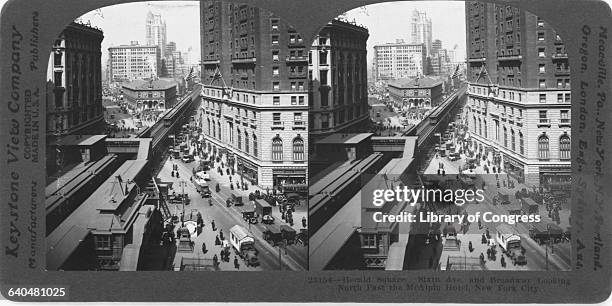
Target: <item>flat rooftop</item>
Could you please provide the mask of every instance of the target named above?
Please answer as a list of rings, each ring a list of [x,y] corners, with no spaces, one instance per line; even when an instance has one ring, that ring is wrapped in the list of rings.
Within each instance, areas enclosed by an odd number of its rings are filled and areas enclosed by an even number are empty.
[[[56,145],[63,146],[90,146],[96,143],[105,139],[108,135],[66,135],[57,140],[50,144],[52,146]]]
[[[318,141],[316,144],[357,144],[372,136],[374,133],[335,133],[331,135]]]

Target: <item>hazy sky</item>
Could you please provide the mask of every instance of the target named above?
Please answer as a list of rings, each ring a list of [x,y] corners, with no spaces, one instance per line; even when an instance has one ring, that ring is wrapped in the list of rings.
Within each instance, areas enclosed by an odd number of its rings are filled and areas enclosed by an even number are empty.
[[[370,36],[368,40],[368,62],[373,57],[373,45],[393,42],[397,39],[403,39],[410,43],[410,18],[414,9],[425,12],[432,22],[432,41],[439,38],[442,42],[442,47],[446,49],[453,49],[457,44],[457,59],[462,60],[465,56],[465,24],[464,1],[437,1],[433,2],[419,1],[403,1],[401,2],[381,3],[355,9],[346,13],[346,18],[352,22],[353,18],[358,24],[362,24],[368,28]]]
[[[167,42],[176,41],[178,51],[186,52],[190,46],[199,60],[200,52],[200,37],[199,2],[193,1],[163,1],[161,2],[147,2],[123,4],[100,8],[101,14],[95,11],[89,12],[81,17],[82,22],[90,21],[92,26],[96,26],[102,29],[105,35],[102,45],[103,63],[108,57],[108,47],[127,44],[136,39],[141,44],[145,44],[145,20],[148,12],[159,13],[166,22]]]

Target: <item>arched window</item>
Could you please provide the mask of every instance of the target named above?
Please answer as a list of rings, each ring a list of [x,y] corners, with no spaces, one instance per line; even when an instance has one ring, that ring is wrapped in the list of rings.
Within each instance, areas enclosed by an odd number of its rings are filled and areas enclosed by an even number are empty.
[[[522,132],[519,132],[519,146],[520,154],[523,155],[524,155],[524,140]]]
[[[488,129],[487,122],[488,121],[484,120],[484,137],[487,138],[488,138]]]
[[[478,134],[481,135],[482,135],[482,122],[480,118],[479,117],[478,122],[479,131]]]
[[[253,136],[253,155],[257,157],[258,155],[258,144],[257,137],[254,133]]]
[[[516,150],[516,143],[515,132],[512,128],[511,131],[511,150],[514,151]]]
[[[504,147],[508,148],[508,139],[507,128],[505,127],[503,127],[503,133],[504,141],[503,143]]]
[[[299,136],[293,140],[293,157],[294,161],[303,161],[304,159],[304,143],[303,139]]]
[[[245,148],[245,152],[249,153],[250,149],[249,142],[249,136],[247,131],[245,131],[244,138]]]
[[[282,161],[283,159],[283,144],[281,138],[277,135],[272,141],[272,160],[275,161]]]
[[[216,128],[214,122],[213,123],[213,130],[212,131],[213,135],[212,136],[216,138],[217,137],[216,134]]]
[[[237,147],[240,151],[242,148],[242,137],[240,129],[237,129],[237,133],[236,131],[237,137]]]
[[[564,134],[560,137],[559,144],[559,158],[562,160],[566,160],[570,159],[571,141],[569,136],[570,135]]]
[[[549,138],[544,134],[538,138],[538,155],[539,159],[549,159]]]

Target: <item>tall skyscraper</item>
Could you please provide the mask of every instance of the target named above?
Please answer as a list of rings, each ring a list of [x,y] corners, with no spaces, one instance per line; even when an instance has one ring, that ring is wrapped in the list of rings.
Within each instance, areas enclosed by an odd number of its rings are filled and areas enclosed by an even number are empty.
[[[469,85],[466,119],[471,137],[476,141],[477,151],[489,156],[509,174],[529,185],[547,185],[553,187],[566,188],[570,186],[571,172],[570,152],[571,144],[571,122],[570,71],[567,54],[563,41],[551,26],[540,18],[524,10],[508,6],[474,2],[465,2],[468,64],[467,73]]]
[[[415,77],[421,75],[425,74],[426,56],[425,45],[421,43],[413,44],[406,43],[402,40],[397,40],[396,43],[388,43],[374,46],[374,68],[376,81]]]
[[[432,54],[432,26],[431,19],[427,17],[426,12],[421,12],[415,9],[411,17],[411,39],[413,44],[424,44],[426,51],[426,55],[428,56]]]
[[[309,100],[310,109],[309,113],[310,121],[309,125],[310,143],[336,132],[351,132],[357,127],[362,130],[364,121],[369,119],[367,91],[367,51],[366,47],[369,34],[366,28],[340,20],[331,20],[319,33],[315,39],[309,54]]]
[[[146,45],[151,46],[157,46],[160,51],[160,56],[163,60],[166,55],[166,46],[167,42],[166,31],[166,24],[161,15],[162,14],[153,14],[152,12],[148,12],[146,19]]]
[[[224,155],[245,179],[258,186],[288,190],[295,188],[306,190],[308,134],[307,82],[308,78],[308,50],[300,34],[269,11],[254,7],[218,1],[201,1],[201,49],[203,94],[202,109],[202,128],[209,152]]]

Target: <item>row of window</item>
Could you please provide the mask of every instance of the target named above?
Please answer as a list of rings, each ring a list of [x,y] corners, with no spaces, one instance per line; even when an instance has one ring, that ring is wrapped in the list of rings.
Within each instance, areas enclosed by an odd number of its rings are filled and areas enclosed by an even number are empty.
[[[292,144],[293,161],[305,161],[305,154],[304,141],[299,135],[293,139]],[[279,135],[272,139],[272,161],[283,161],[283,142]]]

